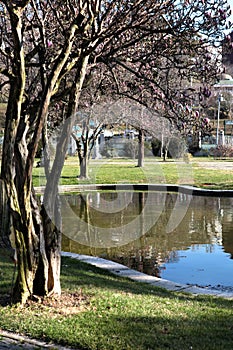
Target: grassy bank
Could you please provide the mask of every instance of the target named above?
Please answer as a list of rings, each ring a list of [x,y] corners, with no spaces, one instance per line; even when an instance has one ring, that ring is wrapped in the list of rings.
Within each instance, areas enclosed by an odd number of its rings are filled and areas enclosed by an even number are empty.
[[[192,162],[188,164],[182,161],[177,161],[171,160],[164,162],[159,158],[146,158],[144,168],[137,168],[137,160],[121,159],[111,159],[91,160],[89,166],[89,180],[82,180],[78,179],[79,169],[78,162],[76,157],[69,157],[66,161],[63,170],[60,183],[64,185],[70,184],[87,183],[101,184],[112,183],[152,183],[187,184],[206,188],[225,189],[229,189],[233,188],[233,180],[232,171],[219,168],[215,169],[211,169],[200,166],[201,162],[205,162],[209,159],[193,158]],[[44,168],[34,168],[34,186],[42,185],[45,183]],[[217,163],[221,164],[222,160],[213,160]]]
[[[203,296],[196,297],[188,294],[170,292],[154,287],[133,282],[127,279],[119,278],[96,268],[69,258],[62,258],[62,283],[63,295],[61,301],[57,300],[30,302],[24,309],[0,305],[0,328],[26,334],[30,336],[71,346],[76,349],[124,350],[129,349],[145,350],[152,349],[160,350],[164,349],[223,350],[232,349],[233,339],[233,301]],[[13,268],[12,264],[1,251],[0,266],[0,299],[2,305],[9,293],[11,286]]]

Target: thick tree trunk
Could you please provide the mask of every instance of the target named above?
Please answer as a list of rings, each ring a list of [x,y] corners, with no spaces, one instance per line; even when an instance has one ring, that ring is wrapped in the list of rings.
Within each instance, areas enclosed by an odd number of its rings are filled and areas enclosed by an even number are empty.
[[[17,278],[13,290],[12,301],[15,303],[25,303],[29,296],[32,296],[34,292],[34,279],[40,259],[46,262],[46,258],[44,248],[42,241],[43,236],[38,207],[33,192],[25,197],[25,192],[18,189],[19,182],[15,180],[15,182],[7,182],[7,179],[4,179],[4,184],[6,184],[7,191],[7,195],[9,199],[9,214],[12,223],[10,232],[9,230],[5,231],[5,236],[12,234],[15,244],[17,264]],[[46,289],[42,292],[46,293]]]
[[[14,286],[12,298],[13,303],[18,302],[24,304],[28,298],[35,294],[45,295],[47,294],[48,268],[47,257],[46,257],[44,241],[43,230],[40,217],[39,210],[35,196],[32,191],[31,196],[27,204],[30,209],[30,225],[27,221],[24,225],[24,229],[20,231],[16,229],[15,223],[14,225],[16,241],[17,259],[17,270],[18,272],[16,281]],[[35,285],[35,277],[38,272],[38,268],[40,265],[40,277],[41,275],[40,289],[40,293],[37,285]]]
[[[1,171],[1,176],[5,188],[9,206],[9,214],[11,218],[17,256],[18,274],[12,297],[13,302],[17,302],[24,303],[29,296],[33,294],[33,281],[37,269],[39,258],[39,238],[35,230],[31,205],[31,198],[32,176],[31,171],[26,168],[28,153],[26,138],[26,134],[28,127],[26,120],[22,116],[22,105],[24,98],[24,92],[26,79],[22,32],[22,9],[9,4],[9,11],[11,11],[11,23],[12,37],[14,44],[14,57],[13,73],[10,81],[9,102],[7,107],[3,149]]]
[[[32,173],[34,160],[42,129],[46,121],[51,98],[62,71],[69,58],[78,27],[75,23],[71,24],[69,33],[67,32],[66,40],[62,49],[54,62],[53,69],[48,77],[42,93],[40,91],[37,99],[41,102],[38,109],[34,114],[32,118],[22,110],[22,106],[25,102],[26,70],[24,58],[24,43],[22,22],[24,7],[29,3],[25,0],[18,5],[14,2],[8,2],[7,11],[9,11],[11,28],[11,35],[14,59],[12,66],[12,75],[10,75],[8,103],[7,108],[1,170],[1,188],[4,188],[4,195],[7,199],[9,211],[9,216],[2,221],[6,227],[5,238],[10,233],[7,227],[9,218],[12,225],[12,230],[14,237],[17,256],[17,275],[13,291],[12,302],[25,303],[29,297],[36,293],[44,296],[50,292],[60,293],[60,261],[61,239],[61,226],[59,212],[58,181],[63,163],[63,158],[59,158],[58,167],[51,170],[47,187],[45,193],[46,208],[44,202],[41,210],[32,187]],[[80,57],[75,84],[76,88],[74,98],[76,108],[85,75],[88,62],[88,56]],[[1,214],[3,219],[6,207],[2,205]],[[62,141],[64,150],[67,143]]]

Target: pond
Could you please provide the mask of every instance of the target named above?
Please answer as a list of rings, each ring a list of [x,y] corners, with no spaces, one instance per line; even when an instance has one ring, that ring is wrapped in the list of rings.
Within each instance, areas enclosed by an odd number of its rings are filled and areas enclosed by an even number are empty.
[[[195,284],[201,286],[233,286],[233,199],[220,197],[204,197],[178,193],[156,192],[135,192],[115,191],[111,192],[91,192],[82,194],[62,195],[63,232],[63,250],[83,254],[98,256],[115,261],[147,274],[167,279],[179,283]]]

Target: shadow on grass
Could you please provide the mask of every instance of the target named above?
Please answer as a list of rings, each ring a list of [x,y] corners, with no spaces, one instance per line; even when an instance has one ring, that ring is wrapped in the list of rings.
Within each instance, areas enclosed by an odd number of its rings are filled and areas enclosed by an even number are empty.
[[[139,295],[155,295],[159,297],[180,300],[194,300],[211,304],[213,303],[219,306],[227,308],[232,308],[233,303],[232,300],[202,295],[197,296],[190,293],[173,292],[168,290],[145,283],[137,282],[130,280],[129,278],[117,276],[105,270],[83,262],[81,262],[72,258],[62,257],[62,280],[66,284],[70,284],[71,288],[77,288],[92,286],[101,289],[101,288],[106,289]]]
[[[92,288],[99,289],[99,291],[122,292],[129,293],[132,295],[152,295],[164,299],[174,299],[182,301],[193,301],[207,304],[215,307],[219,307],[232,310],[233,306],[232,300],[225,299],[218,297],[205,296],[203,295],[196,296],[189,293],[173,292],[166,290],[167,289],[152,286],[146,283],[141,283],[135,282],[127,278],[117,276],[106,271],[89,264],[84,263],[74,259],[66,257],[62,257],[61,282],[63,289],[69,289],[72,293],[83,288],[88,292]],[[5,306],[9,303],[11,294],[13,278],[15,271],[15,266],[8,255],[0,249],[0,305]]]
[[[194,350],[232,350],[233,338],[233,301],[205,296],[195,296],[188,294],[171,292],[161,288],[154,287],[148,284],[134,282],[126,278],[121,278],[101,269],[68,257],[62,257],[62,271],[61,276],[62,288],[74,292],[79,290],[91,296],[90,301],[84,309],[77,313],[56,314],[53,318],[49,309],[46,314],[40,313],[40,323],[38,319],[38,309],[29,310],[24,312],[20,311],[20,319],[14,320],[15,316],[13,311],[6,311],[6,315],[2,313],[3,317],[8,317],[5,327],[17,329],[21,332],[30,332],[31,323],[33,328],[33,336],[72,346],[81,349],[121,350],[126,349],[146,350],[151,349],[161,350],[165,349]],[[0,279],[0,301],[4,290],[10,289],[12,268],[7,259],[3,260],[1,254],[0,265],[1,272]],[[30,321],[29,315],[34,322]]]
[[[60,179],[77,179],[78,175],[78,174],[74,176],[66,176],[64,175],[65,176],[60,176]],[[44,175],[33,175],[33,179],[42,179],[46,180],[46,176]]]
[[[171,317],[129,317],[127,316],[119,317],[115,315],[103,315],[98,318],[98,326],[94,326],[94,320],[89,320],[83,326],[86,332],[91,332],[93,338],[98,339],[97,349],[107,349],[102,345],[106,343],[106,337],[109,344],[109,349],[138,349],[142,350],[155,349],[161,350],[166,349],[176,350],[175,349],[183,350],[187,349],[204,350],[232,350],[232,346],[233,338],[232,331],[227,324],[226,319],[220,317],[216,323],[216,316],[213,312],[209,317],[202,317],[201,312],[200,315],[194,317],[190,314],[185,319],[181,317],[176,317],[175,314]]]

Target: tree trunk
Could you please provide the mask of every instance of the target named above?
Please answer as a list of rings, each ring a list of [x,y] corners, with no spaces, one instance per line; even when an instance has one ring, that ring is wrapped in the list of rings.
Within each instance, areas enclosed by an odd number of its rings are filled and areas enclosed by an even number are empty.
[[[163,161],[166,161],[167,157],[168,151],[167,145],[164,145],[162,149],[162,153]]]
[[[60,266],[60,236],[53,233],[57,231],[57,222],[47,225],[47,216],[52,217],[50,211],[45,218],[40,216],[45,215],[38,205],[32,186],[32,175],[33,165],[38,143],[47,115],[53,90],[62,69],[69,56],[76,30],[76,26],[71,27],[69,37],[55,63],[51,74],[48,78],[46,87],[42,94],[38,114],[33,118],[33,125],[30,125],[31,119],[22,110],[24,98],[26,79],[21,21],[23,10],[12,5],[11,12],[12,38],[13,36],[15,62],[11,79],[6,118],[1,173],[1,177],[4,183],[9,203],[9,208],[17,255],[17,276],[13,290],[12,302],[24,304],[31,295],[37,293],[43,296],[56,289],[60,292],[60,274],[57,273],[55,278],[51,273],[54,269],[58,270]],[[57,199],[57,192],[55,198]]]
[[[167,141],[163,143],[162,152],[163,161],[166,161],[168,156],[168,152],[169,146],[170,141],[169,140],[165,140]]]
[[[60,277],[61,255],[61,238],[62,234],[61,227],[60,203],[59,194],[57,194],[54,204],[53,209],[53,213],[49,211],[47,206],[43,204],[41,210],[41,214],[43,221],[43,230],[45,238],[45,247],[46,255],[48,262],[47,286],[47,290],[49,294],[53,294],[60,295],[61,293]],[[42,276],[41,269],[35,278],[35,286],[41,286],[41,281]],[[36,292],[40,295],[43,291],[43,288],[37,288]]]
[[[88,135],[86,138],[82,137],[82,144],[81,146],[81,142],[73,133],[72,135],[76,142],[78,155],[80,170],[80,172],[78,176],[80,179],[84,179],[88,178],[88,147],[89,149]]]
[[[87,162],[88,164],[87,157],[83,157],[82,162],[80,164],[80,172],[79,177],[82,179],[88,178],[88,167]]]
[[[14,250],[11,245],[10,238],[9,240],[10,230],[10,214],[8,202],[7,194],[4,181],[0,179],[0,219],[1,217],[0,226],[0,246],[1,248],[5,248],[10,251],[10,254],[13,258],[14,254]]]
[[[61,242],[62,232],[61,209],[60,199],[58,190],[58,186],[67,151],[69,138],[72,130],[73,122],[72,118],[69,118],[64,125],[56,149],[56,154],[51,171],[47,170],[47,182],[43,198],[43,202],[41,210],[41,215],[43,222],[43,227],[45,242],[46,255],[48,262],[48,279],[47,281],[48,293],[59,295],[61,294],[60,277],[61,255]],[[36,276],[35,282],[36,281],[35,285],[40,285],[41,273]],[[51,163],[46,162],[49,168]],[[40,293],[39,289],[36,293]]]
[[[139,142],[138,147],[138,167],[143,167],[144,163],[144,134],[143,130],[140,129],[139,132],[138,138]]]
[[[51,294],[55,294],[60,295],[61,293],[60,277],[61,255],[62,226],[61,213],[61,205],[58,187],[61,174],[67,152],[69,139],[71,135],[74,122],[74,118],[78,104],[81,90],[85,77],[89,56],[82,56],[80,60],[75,79],[70,93],[69,100],[65,122],[60,133],[60,137],[56,149],[56,153],[52,168],[50,169],[50,163],[48,159],[46,159],[46,163],[47,167],[46,171],[47,177],[47,182],[44,194],[43,203],[41,211],[45,241],[46,252],[46,256],[48,260],[48,278],[47,282],[48,292]],[[41,277],[39,273],[36,277],[36,281],[35,285],[39,285]],[[47,136],[43,139],[47,140]]]
[[[1,176],[5,188],[9,206],[9,213],[11,218],[17,255],[17,260],[18,274],[12,297],[13,302],[17,302],[24,303],[29,296],[33,294],[33,282],[38,264],[40,251],[39,238],[34,226],[34,217],[31,205],[32,174],[31,169],[27,169],[27,162],[28,152],[26,140],[26,133],[28,129],[28,125],[25,121],[27,120],[26,116],[22,117],[22,105],[24,97],[24,92],[26,80],[25,66],[22,33],[22,9],[10,5],[12,38],[14,43],[14,58],[13,72],[10,82],[9,101],[7,107],[1,170]]]

